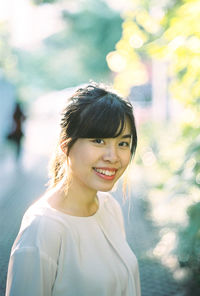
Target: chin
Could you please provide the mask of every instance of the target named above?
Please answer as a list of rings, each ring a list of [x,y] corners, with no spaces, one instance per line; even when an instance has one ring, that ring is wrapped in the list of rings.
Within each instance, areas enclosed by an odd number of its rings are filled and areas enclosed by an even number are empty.
[[[97,191],[105,192],[109,192],[112,188],[108,189],[103,189]]]
[[[113,186],[102,186],[97,189],[97,191],[106,192],[108,192],[112,190],[115,184],[111,185]]]

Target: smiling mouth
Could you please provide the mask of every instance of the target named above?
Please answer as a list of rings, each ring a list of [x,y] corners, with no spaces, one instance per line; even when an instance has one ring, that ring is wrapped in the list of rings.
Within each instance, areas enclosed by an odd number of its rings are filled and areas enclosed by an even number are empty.
[[[113,180],[115,177],[117,170],[115,169],[111,169],[97,168],[93,168],[96,174],[100,177],[107,180]]]

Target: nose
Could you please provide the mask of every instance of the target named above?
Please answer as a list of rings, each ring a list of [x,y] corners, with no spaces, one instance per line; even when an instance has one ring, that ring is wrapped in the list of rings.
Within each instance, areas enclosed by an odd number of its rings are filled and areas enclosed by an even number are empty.
[[[110,146],[107,146],[104,152],[103,156],[103,160],[107,162],[114,163],[118,162],[119,161],[119,157],[118,152],[116,147],[112,145],[108,145]]]

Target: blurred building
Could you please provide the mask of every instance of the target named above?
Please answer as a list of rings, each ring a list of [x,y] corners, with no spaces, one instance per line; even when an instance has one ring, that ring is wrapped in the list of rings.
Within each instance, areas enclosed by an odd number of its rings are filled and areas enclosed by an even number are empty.
[[[179,103],[171,99],[169,91],[169,84],[168,65],[166,61],[162,60],[151,60],[153,61],[144,62],[149,78],[147,84],[133,86],[130,91],[129,97],[136,111],[136,117],[139,123],[143,123],[149,120],[158,121],[168,121],[176,118],[177,110],[181,109],[180,108]]]

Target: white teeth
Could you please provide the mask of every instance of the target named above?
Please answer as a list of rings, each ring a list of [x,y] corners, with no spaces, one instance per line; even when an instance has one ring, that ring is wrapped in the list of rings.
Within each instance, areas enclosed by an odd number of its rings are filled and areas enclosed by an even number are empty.
[[[115,171],[106,170],[102,169],[99,169],[95,168],[96,171],[100,173],[108,176],[112,176],[115,175]]]

